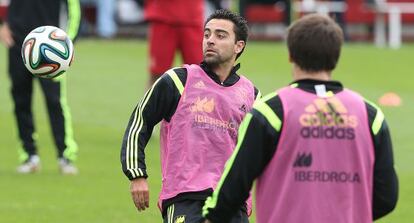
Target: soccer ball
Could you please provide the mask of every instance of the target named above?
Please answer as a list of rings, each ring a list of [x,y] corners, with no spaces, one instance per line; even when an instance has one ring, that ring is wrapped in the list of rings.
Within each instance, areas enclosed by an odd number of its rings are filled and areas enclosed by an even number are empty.
[[[73,59],[73,43],[64,31],[54,26],[42,26],[35,29],[28,34],[23,43],[21,51],[23,61],[26,67],[34,76],[44,78],[54,78],[62,74],[67,71],[71,64]]]

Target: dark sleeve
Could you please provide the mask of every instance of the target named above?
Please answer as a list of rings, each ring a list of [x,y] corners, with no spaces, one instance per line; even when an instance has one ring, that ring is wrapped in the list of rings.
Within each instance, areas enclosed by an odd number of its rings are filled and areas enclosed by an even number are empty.
[[[147,177],[144,148],[145,148],[151,136],[154,126],[164,119],[164,120],[169,121],[173,114],[175,113],[181,94],[172,78],[169,74],[165,74],[155,82],[151,89],[149,89],[134,110],[131,116],[124,134],[121,150],[121,163],[124,174],[131,180],[140,177]],[[182,68],[174,69],[174,70],[180,81],[183,86],[185,85],[186,75],[187,75],[186,70]]]
[[[370,126],[372,126],[371,130],[375,151],[374,173],[373,186],[373,219],[376,220],[388,214],[395,208],[398,198],[398,179],[394,168],[393,151],[390,133],[386,121],[384,120],[380,123],[374,123],[376,119],[383,117],[382,111],[377,107],[366,102]],[[379,127],[379,130],[375,129]],[[380,125],[376,127],[375,125]]]
[[[224,222],[229,222],[233,216],[244,204],[249,195],[254,180],[261,174],[272,158],[275,152],[279,140],[281,125],[277,129],[269,123],[268,117],[266,117],[255,107],[245,118],[239,129],[239,136],[238,143],[233,154],[228,161],[221,179],[217,187],[212,196],[208,198],[203,209],[203,216],[211,221],[215,223]],[[267,105],[281,101],[272,99],[267,101]],[[273,106],[271,110],[276,111]],[[281,110],[280,106],[277,110]],[[280,118],[280,114],[276,115]]]

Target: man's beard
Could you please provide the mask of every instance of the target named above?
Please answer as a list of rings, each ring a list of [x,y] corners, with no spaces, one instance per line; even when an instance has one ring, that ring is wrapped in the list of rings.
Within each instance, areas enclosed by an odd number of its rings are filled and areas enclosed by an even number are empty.
[[[221,57],[217,56],[212,56],[208,57],[204,56],[204,60],[207,65],[212,66],[216,66],[220,64],[221,62],[222,64],[222,60]]]
[[[223,58],[222,56],[218,55],[217,56],[213,56],[207,57],[205,55],[203,59],[205,63],[211,67],[215,67],[219,65],[227,62],[231,60],[231,58]]]

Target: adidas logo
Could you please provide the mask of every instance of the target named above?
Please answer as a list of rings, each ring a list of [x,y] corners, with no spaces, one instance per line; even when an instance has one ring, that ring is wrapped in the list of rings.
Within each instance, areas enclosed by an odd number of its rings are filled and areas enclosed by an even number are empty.
[[[315,100],[314,100],[313,104],[308,105],[305,109],[306,112],[311,113],[315,113],[318,111],[325,113],[330,113],[334,112],[343,114],[348,112],[346,108],[338,98],[334,97],[331,97],[327,99],[323,99],[319,98]]]
[[[304,108],[305,112],[299,117],[299,121],[302,127],[300,131],[301,136],[305,138],[332,139],[344,139],[353,140],[355,137],[355,129],[358,125],[358,119],[355,115],[349,114],[349,111],[339,99],[335,97],[332,97],[323,99],[319,98],[313,101],[313,102]]]
[[[296,167],[310,167],[312,164],[312,155],[310,152],[309,154],[303,153],[298,153],[296,157],[296,159],[293,166]]]
[[[332,97],[327,99],[321,99],[319,98],[313,101],[313,103],[305,107],[305,113],[301,115],[299,120],[302,126],[331,126],[350,127],[354,128],[358,125],[358,121],[356,117],[348,114],[347,108],[342,104],[340,100],[335,97]]]
[[[206,88],[206,87],[203,81],[201,80],[199,81],[195,84],[194,85],[195,88],[202,89]]]

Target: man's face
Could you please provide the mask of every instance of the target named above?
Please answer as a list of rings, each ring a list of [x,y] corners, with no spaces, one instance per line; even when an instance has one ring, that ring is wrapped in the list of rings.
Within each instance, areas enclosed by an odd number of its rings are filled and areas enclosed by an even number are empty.
[[[222,19],[212,19],[206,24],[204,29],[203,48],[203,53],[204,61],[208,64],[213,65],[217,65],[231,61],[235,61],[236,56],[243,48],[245,44],[244,41],[236,41],[234,30],[234,25],[231,21]]]

